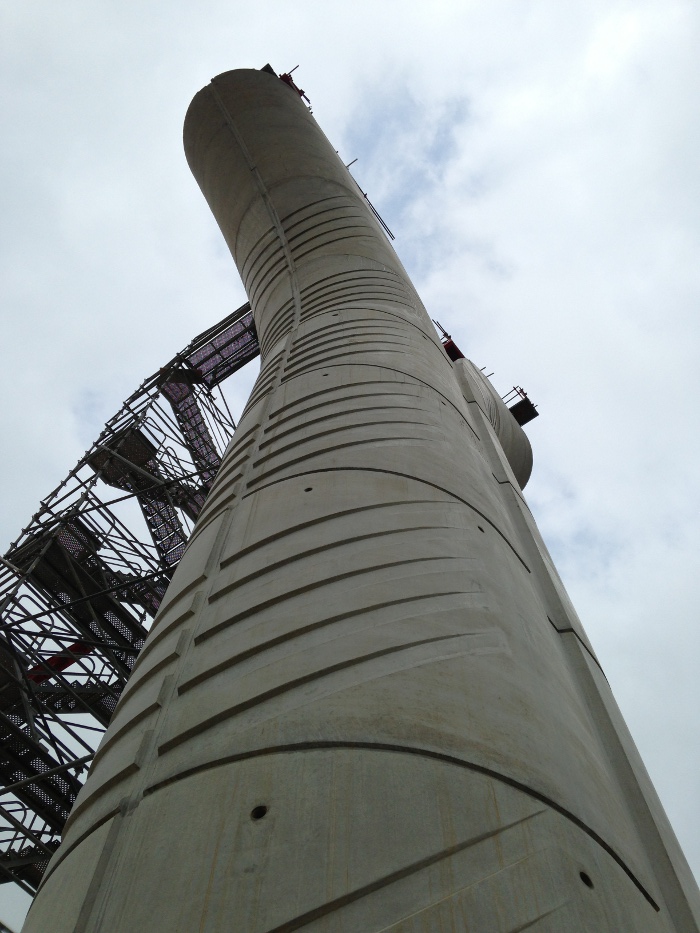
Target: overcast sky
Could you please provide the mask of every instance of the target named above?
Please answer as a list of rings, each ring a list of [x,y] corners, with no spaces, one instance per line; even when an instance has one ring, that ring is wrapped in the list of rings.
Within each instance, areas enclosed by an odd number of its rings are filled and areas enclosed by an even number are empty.
[[[235,269],[183,156],[180,130],[189,100],[212,76],[234,67],[300,68],[294,76],[310,97],[319,123],[352,170],[397,237],[395,245],[432,316],[442,322],[468,356],[491,373],[500,392],[521,383],[542,414],[528,429],[536,460],[527,496],[697,878],[700,874],[700,743],[697,726],[700,699],[698,402],[699,192],[700,108],[699,79],[700,10],[688,0],[473,0],[360,0],[104,2],[89,0],[4,0],[0,9],[1,90],[0,274],[3,322],[0,549],[4,550],[130,392],[192,338],[246,300]],[[20,926],[25,898],[6,885],[0,888],[0,917]],[[229,395],[240,408],[256,373],[234,376]]]

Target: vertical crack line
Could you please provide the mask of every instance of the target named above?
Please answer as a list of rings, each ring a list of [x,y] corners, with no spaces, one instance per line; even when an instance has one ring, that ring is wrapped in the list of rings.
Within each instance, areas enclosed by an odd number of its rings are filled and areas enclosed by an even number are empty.
[[[299,325],[301,317],[301,298],[296,272],[296,267],[282,222],[248,148],[232,116],[212,79],[209,86],[210,92],[226,124],[229,128],[252,174],[276,233],[285,257],[294,304],[294,318],[286,338],[284,347],[273,382],[266,394],[261,417],[261,427],[258,431],[254,446],[245,465],[241,492],[248,488],[253,459],[257,455],[259,443],[263,434],[262,427],[267,420],[271,398],[280,386],[283,374],[286,368],[294,334]]]
[[[273,204],[265,185],[248,148],[230,113],[216,87],[215,80],[211,81],[209,89],[217,106],[236,141],[254,178],[276,231],[285,255],[290,273],[293,274],[295,270],[294,262],[280,218]]]

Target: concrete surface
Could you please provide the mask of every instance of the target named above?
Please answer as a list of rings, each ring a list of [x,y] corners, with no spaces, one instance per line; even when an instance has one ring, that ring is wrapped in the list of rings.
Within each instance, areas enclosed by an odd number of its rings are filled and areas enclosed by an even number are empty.
[[[95,761],[23,930],[27,933],[292,931],[516,933],[523,930],[667,933],[698,931],[698,891],[521,494],[532,465],[529,443],[485,379],[470,362],[449,363],[415,290],[351,177],[297,95],[274,76],[250,70],[223,73],[193,99],[185,125],[186,155],[235,259],[251,300],[262,349],[261,372],[219,475]]]

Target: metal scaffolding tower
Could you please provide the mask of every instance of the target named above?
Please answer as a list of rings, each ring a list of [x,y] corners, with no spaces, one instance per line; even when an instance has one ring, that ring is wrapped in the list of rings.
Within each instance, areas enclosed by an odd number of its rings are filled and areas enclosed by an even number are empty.
[[[260,353],[249,304],[245,305],[198,337],[142,385],[126,402],[59,487],[46,498],[26,529],[0,560],[0,772],[3,788],[0,798],[0,882],[15,881],[28,893],[34,893],[52,854],[90,762],[126,682],[236,426],[221,391],[221,383]]]

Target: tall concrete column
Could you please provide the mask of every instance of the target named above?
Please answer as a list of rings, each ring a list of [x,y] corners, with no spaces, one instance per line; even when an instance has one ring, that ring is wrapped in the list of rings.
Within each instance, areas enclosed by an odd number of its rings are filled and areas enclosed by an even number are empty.
[[[689,933],[698,929],[698,891],[521,494],[532,464],[526,439],[476,366],[448,361],[415,290],[351,177],[295,92],[273,75],[250,70],[223,73],[193,99],[184,128],[188,160],[233,254],[251,300],[262,351],[261,372],[212,491],[78,801],[25,927],[26,933],[127,933],[149,931],[361,933],[588,931],[599,933]]]

